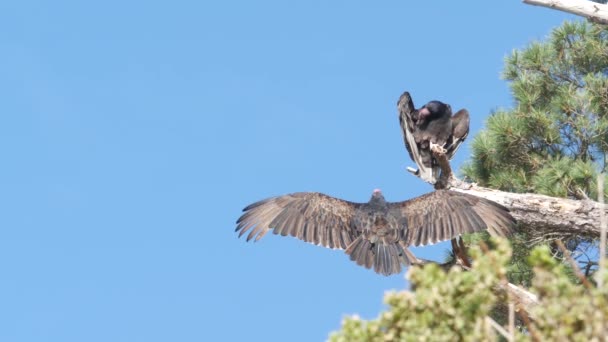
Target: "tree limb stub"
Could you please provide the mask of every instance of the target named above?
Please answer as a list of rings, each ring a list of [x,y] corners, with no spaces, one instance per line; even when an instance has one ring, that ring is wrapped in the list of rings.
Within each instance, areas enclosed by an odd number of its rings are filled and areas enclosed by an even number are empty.
[[[601,24],[608,25],[608,5],[585,0],[523,0],[524,4],[546,7],[581,16],[586,18],[593,22]]]

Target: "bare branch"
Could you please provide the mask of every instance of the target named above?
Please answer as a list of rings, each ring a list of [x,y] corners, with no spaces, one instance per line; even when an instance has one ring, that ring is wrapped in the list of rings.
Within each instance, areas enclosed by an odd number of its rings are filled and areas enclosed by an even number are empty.
[[[486,322],[504,337],[507,341],[511,341],[513,340],[511,334],[506,330],[499,324],[490,317],[486,316],[485,318]]]
[[[494,201],[506,207],[510,210],[513,217],[521,223],[521,228],[533,238],[546,238],[555,239],[573,236],[599,238],[601,230],[600,219],[601,212],[605,214],[608,210],[607,206],[591,200],[577,200],[527,193],[512,193],[481,187],[474,184],[464,183],[454,178],[450,183],[452,190],[467,193]]]
[[[604,285],[603,282],[603,272],[605,272],[606,266],[606,253],[607,225],[605,212],[601,212],[600,217],[600,223],[601,227],[599,253],[600,253],[599,260],[599,270],[597,279],[598,285],[600,288]],[[604,182],[605,176],[603,172],[598,175],[598,199],[600,204],[604,206]]]
[[[608,24],[608,5],[593,2],[586,0],[523,0],[524,3],[531,5],[546,7],[581,16],[586,18],[593,22],[606,25]]]
[[[589,289],[592,287],[591,283],[590,283],[581,271],[576,261],[571,257],[571,253],[570,252],[565,246],[561,240],[556,240],[555,242],[564,255],[566,259],[570,264],[575,274],[586,288]]]
[[[521,228],[526,230],[531,240],[541,241],[565,238],[573,236],[599,238],[601,230],[600,217],[603,212],[604,216],[608,210],[608,206],[588,199],[575,200],[528,193],[524,194],[506,192],[482,187],[462,181],[454,177],[446,155],[439,150],[433,149],[433,155],[442,169],[440,178],[435,185],[436,190],[446,188],[461,192],[468,193],[494,201],[508,208],[513,216],[522,224]]]
[[[515,307],[514,303],[509,303],[508,308],[508,328],[509,336],[508,341],[510,342],[514,341],[515,335]]]

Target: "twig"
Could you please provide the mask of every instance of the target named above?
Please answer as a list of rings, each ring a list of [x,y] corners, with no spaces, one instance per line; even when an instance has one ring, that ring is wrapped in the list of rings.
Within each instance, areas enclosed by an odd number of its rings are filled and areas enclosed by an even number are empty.
[[[538,342],[542,341],[541,340],[536,329],[532,323],[528,315],[524,314],[520,316],[524,322],[524,324],[528,330],[529,333],[533,341]]]
[[[462,265],[470,268],[471,264],[469,260],[467,251],[466,246],[464,242],[460,236],[459,237],[452,239],[451,240],[451,244],[454,255],[458,263]]]
[[[589,200],[589,198],[586,194],[580,187],[576,186],[573,192],[572,193],[575,198],[579,200]]]
[[[510,338],[506,338],[510,341],[514,341],[515,337],[515,306],[513,302],[510,302],[508,306],[508,327]]]
[[[556,240],[555,242],[558,247],[562,252],[572,267],[576,276],[578,277],[581,282],[587,289],[591,289],[592,287],[591,283],[588,280],[581,271],[575,260],[572,257],[570,252],[565,246],[561,240]]]
[[[487,323],[497,331],[505,338],[509,341],[512,341],[512,335],[499,324],[490,317],[486,315],[485,319]]]
[[[603,285],[603,281],[604,273],[606,269],[606,257],[607,229],[606,214],[602,211],[600,214],[600,239],[599,254],[600,252],[599,261],[599,268],[597,280],[598,288],[601,288]],[[604,205],[604,182],[605,176],[603,172],[598,175],[598,200],[601,205]]]

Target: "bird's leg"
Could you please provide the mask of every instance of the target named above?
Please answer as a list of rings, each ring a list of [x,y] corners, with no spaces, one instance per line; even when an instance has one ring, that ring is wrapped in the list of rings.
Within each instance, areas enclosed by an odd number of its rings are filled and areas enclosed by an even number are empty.
[[[456,259],[456,263],[465,267],[466,267],[470,268],[471,266],[467,253],[465,244],[461,237],[454,239],[451,240],[451,243],[454,255]]]
[[[447,152],[448,151],[444,148],[445,144],[443,145],[436,144],[432,142],[430,142],[429,147],[431,151],[435,154],[439,153],[442,154],[446,154]]]
[[[424,262],[420,259],[419,259],[406,247],[407,248],[403,248],[403,250],[405,254],[406,260],[407,258],[410,263],[410,264],[415,265],[424,264]]]
[[[450,181],[453,177],[453,175],[445,149],[439,145],[431,143],[431,150],[441,169],[441,174],[434,186],[436,190],[443,189],[449,189],[450,185]]]

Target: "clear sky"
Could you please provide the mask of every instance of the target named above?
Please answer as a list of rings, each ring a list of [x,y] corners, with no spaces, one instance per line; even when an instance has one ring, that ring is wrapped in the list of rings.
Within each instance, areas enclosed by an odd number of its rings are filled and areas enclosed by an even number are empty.
[[[417,107],[434,98],[451,104],[454,110],[466,107],[472,115],[471,137],[476,134],[491,110],[512,105],[507,84],[498,77],[508,52],[543,37],[570,15],[514,1],[150,1],[19,1],[0,3],[0,298],[0,341],[320,341],[339,326],[343,315],[356,313],[371,319],[383,308],[382,297],[386,290],[407,288],[403,274],[386,278],[356,265],[340,252],[269,234],[255,245],[236,238],[235,222],[244,206],[265,197],[299,191],[317,191],[353,201],[366,202],[374,188],[381,188],[389,201],[401,201],[432,189],[404,171],[410,165],[397,122],[396,101],[403,90],[410,90]],[[446,244],[413,250],[418,256],[442,260],[447,249]],[[455,168],[467,159],[469,150],[465,145],[454,160]]]

